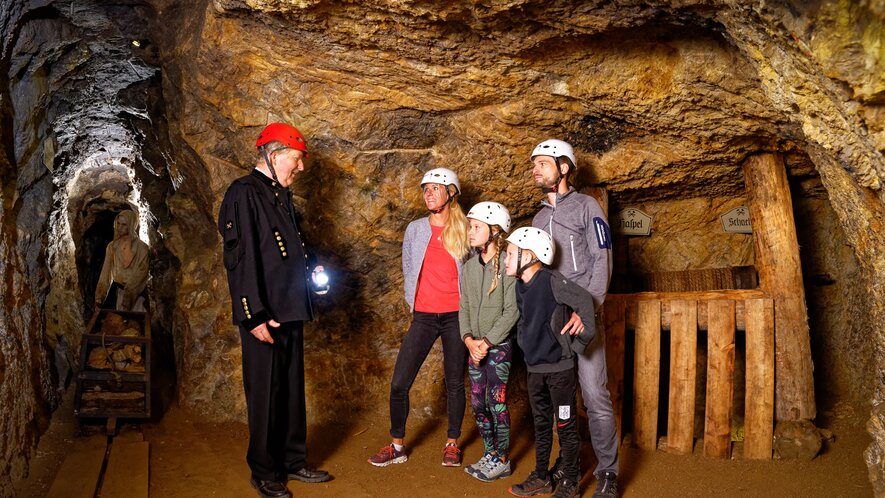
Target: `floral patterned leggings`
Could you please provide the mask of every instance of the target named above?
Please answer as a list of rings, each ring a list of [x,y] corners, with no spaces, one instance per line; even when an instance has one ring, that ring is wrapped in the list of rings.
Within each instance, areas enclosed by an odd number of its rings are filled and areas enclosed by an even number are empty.
[[[468,364],[468,370],[471,383],[471,403],[478,428],[484,443],[485,453],[495,452],[501,457],[506,459],[509,453],[510,439],[510,417],[506,402],[507,383],[509,378],[513,352],[512,340],[508,340],[502,343],[492,347],[485,358],[477,365],[471,357]]]

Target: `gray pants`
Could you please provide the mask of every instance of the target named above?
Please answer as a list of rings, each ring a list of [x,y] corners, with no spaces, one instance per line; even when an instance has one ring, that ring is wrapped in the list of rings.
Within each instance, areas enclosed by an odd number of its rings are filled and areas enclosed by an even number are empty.
[[[603,472],[613,472],[617,474],[619,470],[618,459],[618,440],[611,398],[607,386],[607,374],[605,352],[605,337],[602,327],[597,327],[598,334],[592,343],[588,345],[583,354],[578,356],[578,377],[584,405],[588,416],[591,439],[591,443],[598,461],[594,474],[599,474]]]

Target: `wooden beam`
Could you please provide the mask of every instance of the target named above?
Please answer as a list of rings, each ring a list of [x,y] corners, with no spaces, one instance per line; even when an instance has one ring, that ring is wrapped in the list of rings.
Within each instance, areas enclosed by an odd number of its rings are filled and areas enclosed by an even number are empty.
[[[772,441],[774,424],[775,366],[774,309],[772,299],[756,299],[747,302],[746,358],[745,419],[744,459],[770,459],[772,452]]]
[[[700,330],[709,330],[709,320],[708,303],[714,301],[697,301],[697,328]],[[638,310],[635,302],[628,302],[626,307],[625,322],[625,326],[627,330],[634,330],[638,324]],[[660,326],[661,330],[668,331],[671,329],[672,314],[671,305],[671,301],[661,301],[661,321]],[[735,304],[735,321],[734,325],[737,330],[741,331],[745,330],[745,316],[744,301],[737,301]],[[726,296],[721,299],[731,299]]]
[[[730,300],[721,300],[708,302],[710,318],[707,340],[707,375],[704,444],[704,454],[709,457],[726,458],[730,457],[731,437],[731,428],[734,382],[735,326],[735,302]]]
[[[815,419],[816,412],[809,330],[799,252],[789,186],[782,158],[771,153],[748,157],[743,167],[755,247],[755,265],[759,274],[760,288],[774,299],[776,415],[777,420]]]
[[[657,446],[657,432],[659,401],[660,354],[661,324],[661,301],[641,301],[637,303],[638,309],[638,317],[635,332],[634,377],[634,418],[633,429],[635,442],[639,448],[646,450],[655,450]]]
[[[673,312],[671,327],[669,398],[667,445],[668,451],[678,454],[691,454],[693,446],[695,408],[697,333],[696,301],[673,301],[671,304]]]
[[[96,493],[102,466],[106,451],[105,447],[87,451],[77,452],[68,454],[51,487],[46,498],[93,498]]]
[[[135,442],[133,443],[116,443],[111,445],[111,450],[106,471],[104,476],[100,493],[101,498],[149,498],[149,442]]]

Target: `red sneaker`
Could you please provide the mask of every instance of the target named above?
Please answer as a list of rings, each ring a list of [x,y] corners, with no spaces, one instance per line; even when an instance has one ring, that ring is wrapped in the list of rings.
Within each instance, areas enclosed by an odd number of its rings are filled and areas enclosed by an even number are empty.
[[[408,458],[405,452],[405,448],[399,452],[392,443],[383,447],[375,454],[368,459],[368,462],[375,466],[382,467],[393,464],[405,463]]]
[[[458,447],[454,444],[449,443],[445,445],[442,461],[442,465],[448,467],[457,467],[461,466],[462,460],[462,453]]]

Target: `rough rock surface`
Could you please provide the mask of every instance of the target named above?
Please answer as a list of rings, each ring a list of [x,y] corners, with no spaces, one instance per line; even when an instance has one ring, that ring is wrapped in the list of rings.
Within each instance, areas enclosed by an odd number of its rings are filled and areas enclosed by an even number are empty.
[[[598,184],[608,189],[613,206],[641,205],[674,221],[655,237],[631,243],[631,258],[652,271],[727,266],[753,260],[749,236],[706,236],[718,221],[712,214],[742,199],[741,162],[760,151],[785,153],[791,177],[812,323],[814,360],[834,376],[816,380],[854,403],[885,400],[885,361],[885,215],[883,3],[840,0],[814,2],[717,0],[582,2],[526,0],[374,0],[360,3],[332,0],[128,0],[111,4],[99,1],[1,0],[0,131],[9,165],[0,176],[4,207],[0,274],[18,299],[29,327],[1,330],[4,339],[23,333],[36,350],[3,352],[5,362],[22,361],[24,377],[0,376],[0,396],[30,382],[34,394],[0,422],[18,437],[0,440],[0,475],[37,438],[25,411],[40,412],[48,366],[38,344],[63,332],[77,338],[87,314],[89,234],[106,213],[128,206],[138,210],[153,251],[151,294],[157,333],[174,341],[179,403],[215,419],[245,418],[238,335],[232,324],[214,217],[228,182],[249,171],[255,135],[270,120],[292,121],[306,134],[312,155],[295,189],[306,235],[334,276],[333,291],[318,300],[319,317],[307,332],[309,416],[330,419],[350,410],[375,410],[384,418],[391,368],[409,318],[403,299],[399,252],[405,224],[423,214],[417,183],[424,169],[444,165],[460,172],[465,207],[479,200],[503,201],[521,224],[534,213],[539,193],[531,184],[527,157],[534,144],[547,137],[565,137],[578,149],[579,185]],[[439,350],[434,350],[412,391],[414,415],[444,413]],[[868,455],[873,483],[884,494],[885,417],[874,408],[869,428],[875,439]]]

